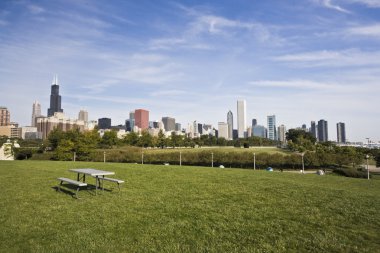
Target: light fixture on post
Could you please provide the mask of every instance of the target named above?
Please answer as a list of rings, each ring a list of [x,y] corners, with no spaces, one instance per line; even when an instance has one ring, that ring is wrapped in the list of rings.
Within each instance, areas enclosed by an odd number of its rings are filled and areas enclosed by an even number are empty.
[[[369,164],[368,159],[369,161],[369,156],[367,153],[366,157],[367,167],[367,179],[369,180],[370,179],[369,176]]]

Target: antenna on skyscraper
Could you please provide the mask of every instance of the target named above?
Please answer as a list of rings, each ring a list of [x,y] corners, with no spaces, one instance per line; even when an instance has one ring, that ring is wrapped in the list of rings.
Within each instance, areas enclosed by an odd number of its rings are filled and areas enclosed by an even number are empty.
[[[53,80],[52,84],[54,85],[58,85],[58,78],[56,73],[53,78]]]

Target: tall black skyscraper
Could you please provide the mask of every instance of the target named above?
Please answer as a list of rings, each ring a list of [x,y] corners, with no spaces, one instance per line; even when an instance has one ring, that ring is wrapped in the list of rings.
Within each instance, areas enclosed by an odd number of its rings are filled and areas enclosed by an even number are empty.
[[[318,121],[318,141],[320,142],[324,142],[328,141],[328,122],[322,119]]]
[[[317,129],[315,121],[311,121],[310,133],[311,133],[314,138],[317,138]]]
[[[345,123],[340,122],[338,123],[337,124],[337,142],[340,143],[346,143],[346,138]]]
[[[57,76],[55,76],[51,87],[50,104],[50,108],[49,108],[47,113],[48,115],[48,117],[53,116],[55,112],[63,112],[63,110],[61,107],[61,97],[59,94],[59,89],[58,80]]]
[[[99,118],[98,121],[98,128],[101,129],[110,129],[111,127],[111,118]]]

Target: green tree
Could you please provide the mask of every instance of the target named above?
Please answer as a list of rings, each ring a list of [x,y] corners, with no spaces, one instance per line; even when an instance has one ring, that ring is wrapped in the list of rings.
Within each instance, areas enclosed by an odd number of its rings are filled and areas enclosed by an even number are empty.
[[[289,130],[286,134],[286,138],[288,142],[288,148],[294,151],[296,151],[303,152],[307,150],[311,151],[315,150],[315,146],[316,138],[312,136],[312,134],[300,129],[289,129]]]
[[[111,148],[118,143],[118,140],[116,131],[106,131],[101,139],[100,144],[102,148]]]
[[[54,159],[62,161],[68,161],[72,160],[73,156],[74,147],[74,143],[70,140],[62,139],[59,144],[55,151],[54,155]]]
[[[135,132],[131,132],[126,135],[125,136],[123,140],[124,142],[125,143],[132,146],[136,146],[138,142],[139,138],[137,134]]]
[[[173,131],[171,134],[171,145],[173,148],[178,147],[183,143],[183,136],[181,135],[177,135],[176,132]]]
[[[48,139],[49,146],[50,146],[53,151],[57,148],[60,142],[64,137],[64,132],[61,130],[57,128],[54,128],[49,134],[47,139]]]
[[[165,134],[164,134],[162,129],[161,128],[158,134],[157,144],[157,148],[158,147],[162,149],[166,146],[166,139]]]
[[[149,132],[145,130],[141,132],[143,133],[142,134],[139,139],[137,145],[141,147],[150,147],[152,143],[152,137],[149,133]]]

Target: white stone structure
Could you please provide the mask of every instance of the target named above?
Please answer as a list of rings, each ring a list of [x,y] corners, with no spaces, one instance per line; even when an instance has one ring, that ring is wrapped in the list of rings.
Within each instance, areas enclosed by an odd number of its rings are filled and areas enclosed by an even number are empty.
[[[246,101],[244,100],[238,100],[237,103],[237,122],[238,134],[238,138],[243,138],[245,137],[245,133],[247,129],[246,118]]]
[[[222,122],[218,122],[218,138],[225,138],[227,141],[229,138],[229,128],[228,123]]]

